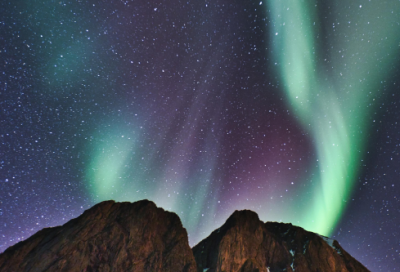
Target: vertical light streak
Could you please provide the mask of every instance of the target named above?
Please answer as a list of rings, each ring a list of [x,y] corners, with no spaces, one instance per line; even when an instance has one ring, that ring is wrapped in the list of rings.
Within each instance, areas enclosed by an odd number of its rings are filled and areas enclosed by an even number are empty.
[[[342,25],[337,28],[334,36],[331,56],[333,65],[331,71],[325,72],[317,55],[319,51],[315,39],[318,24],[315,1],[282,0],[268,2],[272,15],[271,40],[273,44],[273,52],[278,72],[283,81],[288,103],[299,117],[304,128],[312,135],[318,159],[318,170],[310,185],[306,187],[298,199],[288,205],[297,205],[297,215],[290,219],[309,230],[329,236],[346,208],[346,201],[350,198],[358,170],[358,165],[363,153],[366,132],[360,135],[360,131],[367,130],[366,122],[368,113],[366,94],[374,94],[377,90],[377,83],[385,77],[395,53],[399,27],[394,25],[394,16],[387,16],[399,9],[399,3],[366,3],[365,11],[361,10],[362,6],[352,6],[351,17],[346,10],[341,10],[338,20]],[[345,6],[343,1],[335,1],[338,8]],[[380,69],[376,69],[376,59],[380,60]],[[367,22],[367,18],[374,21],[374,26]],[[348,26],[351,22],[348,18],[352,18],[354,27]],[[386,18],[377,21],[381,16]]]

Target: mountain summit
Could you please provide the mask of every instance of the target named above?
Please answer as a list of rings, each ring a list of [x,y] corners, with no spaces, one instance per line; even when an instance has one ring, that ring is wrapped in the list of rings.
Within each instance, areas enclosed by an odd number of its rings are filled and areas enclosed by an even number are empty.
[[[360,263],[348,254],[336,241],[305,230],[299,227],[288,224],[273,222],[261,222],[256,213],[248,210],[234,212],[228,219],[226,223],[192,249],[197,263],[198,271],[217,272],[229,271],[246,272],[276,272],[280,271],[313,272],[326,272],[330,271],[351,272],[367,272],[368,270]]]
[[[175,271],[196,272],[196,266],[190,246],[189,248],[187,233],[177,215],[159,208],[152,202],[144,200],[133,203],[117,203],[110,201],[99,203],[76,218],[59,227],[43,229],[26,240],[7,249],[0,257],[0,271],[84,271],[88,272],[113,271],[150,271],[154,272]]]
[[[98,204],[86,211],[79,217],[68,222],[62,226],[43,229],[29,238],[9,248],[0,255],[0,271],[93,271],[178,272],[273,272],[277,271],[316,272],[351,272],[368,272],[365,267],[343,250],[338,242],[289,224],[260,221],[257,214],[248,210],[234,212],[223,225],[191,250],[188,243],[187,233],[177,215],[159,208],[152,202],[145,200],[134,203],[107,201]]]

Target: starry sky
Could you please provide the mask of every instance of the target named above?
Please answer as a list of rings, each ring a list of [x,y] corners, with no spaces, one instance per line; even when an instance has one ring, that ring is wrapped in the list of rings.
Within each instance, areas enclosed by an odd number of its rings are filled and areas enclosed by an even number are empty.
[[[189,234],[189,240],[192,247],[222,224],[235,209],[250,209],[256,211],[262,220],[288,222],[338,240],[347,251],[373,271],[397,271],[400,266],[400,20],[400,0],[317,1],[313,0],[268,0],[246,1],[232,0],[86,1],[18,0],[0,2],[0,110],[0,252],[45,227],[61,225],[102,200],[131,201],[150,199],[159,206],[178,214]]]

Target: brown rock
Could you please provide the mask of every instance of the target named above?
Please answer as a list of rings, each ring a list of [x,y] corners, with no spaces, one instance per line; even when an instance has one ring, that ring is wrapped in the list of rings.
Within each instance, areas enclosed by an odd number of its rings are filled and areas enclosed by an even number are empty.
[[[257,272],[293,271],[300,272],[369,272],[364,266],[345,252],[338,242],[289,224],[270,222],[264,223],[260,221],[256,212],[246,211],[235,211],[222,227],[213,232],[209,237],[205,239],[192,249],[197,263],[198,272]]]
[[[168,212],[156,207],[153,202],[145,200],[134,203],[116,203],[112,201],[103,202],[86,211],[79,217],[70,221],[64,225],[59,227],[43,229],[28,239],[13,246],[0,255],[0,271],[131,271],[142,272],[170,271],[195,272],[196,268],[194,257],[188,243],[187,233],[176,214]]]
[[[239,272],[267,272],[268,270],[261,264],[257,263],[257,261],[253,259],[247,259],[246,261],[240,269]]]
[[[270,222],[264,223],[260,221],[257,214],[251,211],[237,211],[232,214],[223,226],[215,231],[191,250],[188,244],[187,234],[176,214],[165,211],[149,201],[144,200],[134,203],[116,203],[112,201],[103,202],[86,211],[79,217],[59,227],[43,229],[28,239],[13,246],[0,255],[0,271],[116,271],[159,272],[163,271],[184,272],[270,272],[281,271],[312,272],[368,272],[366,268],[352,257],[335,241],[289,224]]]

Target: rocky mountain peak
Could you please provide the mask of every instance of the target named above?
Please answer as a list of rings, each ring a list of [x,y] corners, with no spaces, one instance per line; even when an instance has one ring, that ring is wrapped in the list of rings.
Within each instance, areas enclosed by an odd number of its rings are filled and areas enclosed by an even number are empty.
[[[189,248],[187,233],[177,215],[159,208],[151,201],[144,200],[133,203],[108,201],[97,204],[77,218],[70,221],[62,226],[43,229],[26,240],[11,247],[0,255],[0,271],[120,271],[153,272],[169,271],[180,272],[276,272],[280,271],[297,272],[337,271],[344,272],[368,272],[366,268],[347,253],[336,241],[289,224],[273,222],[263,223],[255,212],[247,210],[235,211],[220,228],[216,230],[192,249]]]
[[[261,223],[262,224],[258,216],[258,214],[253,211],[249,210],[237,210],[229,217],[224,225],[227,228],[237,226],[237,227],[250,228],[254,228],[260,224]]]
[[[246,210],[242,211],[235,211],[228,219],[226,223],[192,249],[196,260],[198,271],[219,272],[227,271],[254,272],[276,272],[280,271],[297,272],[319,271],[362,272],[368,271],[364,266],[344,251],[337,241],[328,238],[305,230],[299,227],[289,224],[274,222],[265,222],[260,221],[257,214],[251,211]]]
[[[192,252],[188,242],[187,232],[182,226],[179,217],[175,214],[156,207],[154,203],[147,200],[143,200],[135,203],[107,201],[98,204],[86,211],[79,217],[68,222],[64,226],[44,229],[26,240],[6,250],[0,257],[0,271],[151,271],[175,271],[196,272],[196,267]]]

